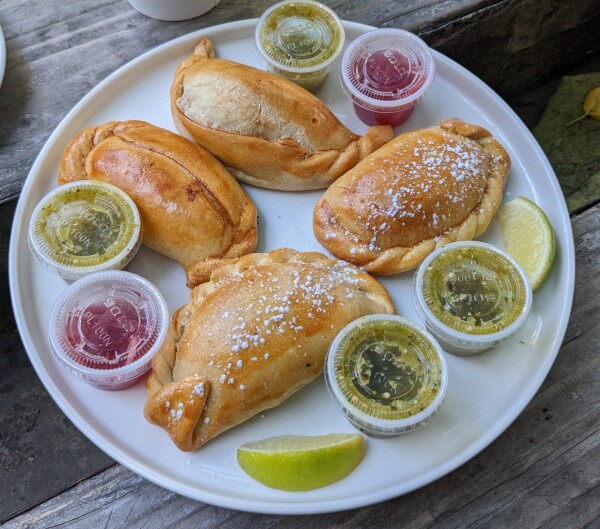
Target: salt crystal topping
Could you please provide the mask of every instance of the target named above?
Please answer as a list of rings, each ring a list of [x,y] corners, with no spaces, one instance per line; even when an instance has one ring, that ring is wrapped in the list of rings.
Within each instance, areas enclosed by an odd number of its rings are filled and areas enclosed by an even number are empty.
[[[234,375],[246,369],[247,365],[268,362],[272,355],[278,352],[283,343],[280,336],[291,335],[292,342],[299,339],[306,332],[316,332],[310,328],[319,325],[318,315],[325,315],[345,300],[353,298],[356,294],[356,285],[362,284],[358,268],[341,261],[333,261],[326,266],[313,263],[300,263],[298,267],[289,270],[289,276],[283,276],[260,266],[247,270],[245,274],[231,275],[223,280],[223,287],[234,297],[251,282],[253,292],[260,292],[252,304],[231,308],[232,303],[228,303],[229,310],[216,314],[213,322],[206,321],[207,327],[215,325],[218,319],[223,329],[227,329],[225,337],[215,352],[219,359],[207,361],[207,368],[218,371],[219,383],[225,387],[235,385]],[[236,385],[236,389],[245,390],[244,384]],[[307,326],[306,317],[312,324]],[[222,318],[223,314],[227,314],[227,319]],[[220,353],[222,346],[226,351]]]
[[[356,234],[347,229],[339,229],[342,220],[335,213],[329,220],[332,230],[325,235],[325,240],[333,239],[341,232],[350,244],[355,243],[349,250],[353,258],[366,251],[377,252],[397,244],[393,237],[399,233],[408,234],[416,227],[426,232],[429,239],[438,236],[441,231],[461,222],[480,201],[484,193],[491,156],[476,141],[466,138],[445,138],[444,143],[425,137],[409,139],[405,142],[399,142],[393,157],[372,160],[369,169],[354,182],[353,188],[356,192],[351,191],[346,194],[345,211],[351,211],[359,224],[370,237],[366,240],[359,240]],[[407,246],[416,242],[403,240]]]
[[[179,420],[183,417],[184,413],[184,404],[182,403],[178,403],[177,408],[178,409],[171,409],[169,412],[170,417],[175,420]]]

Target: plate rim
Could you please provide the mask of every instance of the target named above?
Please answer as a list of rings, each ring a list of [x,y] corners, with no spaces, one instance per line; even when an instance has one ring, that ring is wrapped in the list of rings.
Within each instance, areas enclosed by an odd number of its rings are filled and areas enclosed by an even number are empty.
[[[1,88],[4,77],[6,64],[6,58],[7,54],[5,38],[1,24],[0,26],[0,86]]]
[[[29,330],[26,328],[18,277],[18,234],[20,227],[17,219],[22,218],[26,203],[25,199],[34,183],[33,175],[52,146],[55,140],[77,115],[81,108],[115,80],[154,56],[181,43],[196,39],[206,32],[223,32],[255,25],[258,18],[230,22],[200,29],[170,40],[145,52],[117,69],[82,97],[78,102],[59,123],[38,154],[23,185],[14,215],[9,247],[9,286],[15,320],[25,350],[38,376],[46,389],[60,408],[84,435],[116,461],[142,477],[160,486],[189,498],[225,508],[265,514],[318,514],[362,507],[400,496],[429,484],[456,469],[477,455],[506,430],[527,406],[545,379],[556,358],[566,331],[573,302],[575,271],[575,255],[572,229],[564,198],[559,204],[566,234],[566,247],[561,247],[566,266],[567,302],[562,307],[560,325],[552,343],[552,353],[546,356],[536,372],[536,376],[518,405],[513,405],[511,413],[504,414],[503,420],[471,443],[468,450],[463,450],[441,465],[413,480],[409,487],[388,488],[383,495],[380,490],[353,498],[351,503],[344,499],[303,502],[299,501],[271,501],[224,496],[220,494],[196,488],[162,476],[139,459],[132,462],[118,447],[113,447],[108,440],[98,438],[92,427],[79,417],[77,410],[64,397],[54,382],[46,376],[42,365],[29,350],[34,348]],[[554,178],[554,185],[560,187],[550,163],[532,134],[516,114],[500,96],[475,75],[453,60],[434,50],[435,59],[447,63],[454,70],[489,96],[502,108],[504,117],[523,134],[528,137],[537,159]],[[362,23],[343,21],[345,27],[364,32],[377,28]]]

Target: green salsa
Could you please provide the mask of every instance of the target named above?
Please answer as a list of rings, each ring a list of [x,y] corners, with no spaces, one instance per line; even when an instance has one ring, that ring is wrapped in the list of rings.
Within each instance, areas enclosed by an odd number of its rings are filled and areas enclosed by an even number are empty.
[[[259,22],[257,33],[257,45],[262,57],[272,71],[312,91],[317,90],[324,82],[329,72],[331,63],[340,53],[343,48],[345,37],[342,25],[337,16],[327,7],[319,3],[298,1],[299,2],[285,2],[265,13]]]
[[[33,229],[30,235],[31,242],[39,261],[54,269],[62,267],[79,268],[95,267],[121,257],[128,262],[130,253],[137,251],[141,237],[141,226],[139,216],[133,202],[115,187],[101,182],[85,181],[80,183],[70,184],[58,188],[43,201],[33,219]]]
[[[423,334],[394,320],[383,320],[368,321],[358,326],[341,341],[334,367],[336,382],[348,403],[368,416],[380,419],[395,420],[409,418],[423,411],[432,404],[439,392],[442,378],[442,366],[438,355],[431,342]]]
[[[440,254],[430,262],[423,274],[423,298],[427,307],[440,322],[457,331],[469,334],[478,335],[492,334],[503,330],[516,321],[523,312],[526,304],[526,285],[522,276],[512,262],[499,253],[480,246],[461,246]]]

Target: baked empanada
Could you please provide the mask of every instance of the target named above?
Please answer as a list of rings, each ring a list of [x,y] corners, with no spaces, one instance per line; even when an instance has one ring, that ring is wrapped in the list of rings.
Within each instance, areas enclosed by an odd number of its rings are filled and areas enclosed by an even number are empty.
[[[362,266],[369,272],[382,275],[395,274],[415,267],[437,247],[458,240],[469,240],[484,232],[501,203],[503,190],[510,170],[510,159],[504,148],[482,127],[453,119],[441,121],[440,126],[418,130],[400,135],[365,159],[330,186],[315,206],[313,217],[314,234],[321,244],[337,257]]]
[[[160,253],[175,260],[186,269],[189,287],[207,280],[212,269],[255,250],[258,237],[256,208],[238,183],[216,158],[193,142],[177,134],[142,121],[109,122],[108,124],[84,129],[70,142],[63,155],[58,176],[59,184],[84,179],[103,180],[120,188],[132,198],[140,211],[143,227],[143,243]]]
[[[182,134],[187,133],[224,163],[236,178],[251,185],[280,190],[303,190],[324,188],[394,136],[390,125],[370,127],[363,137],[349,131],[317,97],[294,83],[276,75],[228,60],[215,59],[211,41],[205,38],[196,47],[192,56],[182,62],[177,68],[171,90],[171,110],[176,127]]]
[[[394,307],[385,289],[373,278],[358,268],[315,252],[302,253],[289,249],[279,249],[266,254],[251,254],[243,257],[235,264],[223,266],[214,272],[209,282],[192,290],[190,302],[173,315],[170,342],[154,360],[152,372],[146,384],[149,396],[144,411],[147,420],[164,428],[182,451],[196,449],[220,433],[281,402],[321,373],[328,348],[339,331],[356,318],[373,313],[394,313]]]

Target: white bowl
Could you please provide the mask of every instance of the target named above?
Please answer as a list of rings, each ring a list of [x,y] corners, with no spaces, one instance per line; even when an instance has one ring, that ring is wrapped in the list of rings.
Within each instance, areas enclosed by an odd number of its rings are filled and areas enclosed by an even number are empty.
[[[191,19],[199,16],[209,11],[217,5],[220,0],[128,0],[131,6],[136,10],[146,16],[163,21],[179,21]]]

